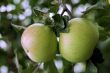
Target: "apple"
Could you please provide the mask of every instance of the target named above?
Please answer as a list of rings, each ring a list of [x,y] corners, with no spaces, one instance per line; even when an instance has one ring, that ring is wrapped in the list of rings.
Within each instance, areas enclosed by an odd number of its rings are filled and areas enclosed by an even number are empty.
[[[97,24],[87,19],[83,18],[75,18],[71,19],[68,23],[68,27],[67,27],[69,30],[69,32],[65,33],[60,33],[59,42],[59,49],[62,56],[62,57],[71,62],[74,63],[80,62],[88,60],[91,56],[95,47],[97,43],[99,38],[99,35],[98,26],[96,25]]]
[[[52,29],[47,26],[40,23],[35,23],[26,28],[22,34],[21,39],[21,44],[25,52],[32,61],[37,62],[45,62],[50,60],[54,58],[56,52],[57,46],[57,39],[55,34],[52,30]]]

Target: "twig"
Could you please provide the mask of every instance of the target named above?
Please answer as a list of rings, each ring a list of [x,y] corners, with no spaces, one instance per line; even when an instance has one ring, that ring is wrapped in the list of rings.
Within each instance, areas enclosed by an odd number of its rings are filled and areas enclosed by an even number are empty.
[[[26,27],[18,25],[12,24],[11,23],[12,26],[18,29],[26,29]]]

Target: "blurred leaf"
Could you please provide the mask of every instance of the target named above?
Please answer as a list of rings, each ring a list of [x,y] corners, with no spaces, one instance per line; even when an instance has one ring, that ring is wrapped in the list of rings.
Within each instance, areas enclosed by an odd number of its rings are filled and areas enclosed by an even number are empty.
[[[86,73],[98,73],[97,67],[90,61],[89,61],[87,65],[87,69]]]
[[[7,44],[10,45],[11,52],[11,56],[10,57],[7,55],[10,51],[6,51],[6,52],[0,49],[0,66],[5,65],[7,65],[10,72],[10,69],[16,73],[18,72],[14,71],[16,67],[12,64],[10,63],[13,63],[13,56],[18,61],[20,69],[21,69],[20,73],[31,73],[34,71],[35,65],[37,63],[33,63],[27,56],[24,52],[24,50],[22,49],[20,41],[21,37],[22,26],[24,25],[24,20],[19,20],[19,15],[22,14],[25,16],[25,12],[28,8],[24,9],[22,6],[24,0],[20,0],[20,3],[18,4],[14,4],[14,1],[18,1],[16,0],[0,0],[0,11],[1,11],[1,7],[2,5],[6,7],[7,9],[8,4],[12,4],[15,5],[16,9],[9,12],[5,11],[5,12],[0,12],[0,34],[3,36],[0,39],[5,38],[9,40],[10,42]],[[98,67],[96,68],[92,62],[87,64],[88,71],[86,72],[90,73],[94,73],[98,70],[99,73],[110,73],[110,69],[109,71],[110,65],[110,38],[109,40],[110,34],[110,3],[109,5],[103,2],[104,1],[106,1],[107,0],[79,0],[79,3],[74,4],[74,0],[65,0],[65,3],[67,6],[67,8],[69,4],[71,8],[73,13],[73,16],[75,16],[74,13],[74,8],[78,9],[77,8],[81,5],[85,5],[87,4],[94,5],[99,2],[101,3],[95,7],[96,11],[97,10],[95,18],[95,20],[102,28],[103,29],[99,29],[100,34],[99,43],[97,44],[100,44],[100,48],[99,48],[103,54],[104,60],[104,62],[100,64],[97,64]],[[59,33],[67,33],[69,30],[67,25],[68,23],[69,17],[67,16],[62,16],[58,14],[57,13],[59,9],[60,4],[59,6],[58,0],[29,0],[29,4],[30,6],[29,8],[32,8],[31,11],[34,7],[34,13],[32,13],[32,16],[26,16],[26,20],[27,18],[30,20],[31,20],[28,24],[31,24],[37,22],[43,23],[46,25],[50,26],[56,33],[58,37],[59,35]],[[41,69],[40,67],[37,72],[38,73],[43,73],[48,72],[53,73],[57,73],[57,70],[54,64],[51,61],[44,64],[45,68]],[[63,73],[73,73],[73,64],[65,60],[60,56],[59,59],[62,60],[63,64]],[[96,60],[97,55],[96,54],[100,55],[99,51],[98,53],[96,52],[93,59],[95,61],[100,60],[97,58]],[[51,13],[56,14],[52,17],[54,18],[49,18],[49,14]],[[9,14],[13,15],[9,17],[13,18],[12,19],[8,19],[7,16]],[[13,53],[16,49],[16,53],[14,55]],[[92,7],[90,10],[90,12],[92,11]],[[14,23],[14,25],[11,25],[11,23]],[[60,50],[57,47],[58,51]],[[26,4],[23,6],[27,6]],[[9,65],[8,63],[9,63],[11,64]],[[94,7],[93,9],[94,11]],[[91,16],[93,16],[92,14]],[[25,24],[27,25],[27,23]],[[20,28],[19,26],[20,24]],[[1,42],[0,44],[1,46]],[[59,45],[58,43],[57,45]],[[10,60],[11,62],[9,62]],[[14,17],[15,16],[17,17]]]
[[[41,0],[30,0],[30,4],[32,7],[32,8],[37,4],[39,4],[37,3]]]
[[[46,8],[42,9],[34,8],[34,13],[35,11],[36,16],[44,15],[48,13],[48,9]]]
[[[104,27],[106,30],[109,30],[110,26],[109,23],[110,25],[110,6],[106,6],[106,8],[105,6],[103,10],[98,10],[96,18],[96,20],[100,26]]]
[[[68,31],[67,27],[68,21],[68,17],[66,16],[61,16],[60,14],[56,14],[52,17],[54,20],[54,24],[55,22],[54,27],[55,32],[56,30],[56,35],[59,36],[59,33],[62,32],[67,32]]]
[[[7,63],[7,53],[0,48],[0,66],[8,64]]]
[[[52,17],[54,20],[56,27],[56,28],[60,29],[59,30],[64,28],[65,27],[63,19],[61,15],[57,14]]]
[[[45,21],[45,25],[47,25],[51,27],[54,27],[54,23],[52,19],[48,17],[47,17]]]
[[[40,9],[34,8],[33,11],[35,15],[33,17],[34,22],[46,23],[45,22],[46,18],[50,17],[49,16],[48,9]]]
[[[109,59],[110,61],[110,38],[109,36],[106,40],[102,41],[103,42],[99,44],[99,48],[101,48],[101,52],[103,53],[104,60],[108,60]]]
[[[63,18],[65,26],[63,31],[61,32],[69,32],[68,25],[69,17],[65,15],[64,17],[63,15]]]
[[[43,1],[41,5],[42,7],[46,7],[47,8],[51,7],[51,4],[52,0],[43,0]]]
[[[26,60],[27,66],[24,70],[21,66],[21,68],[20,73],[33,73],[34,69],[36,66],[35,67],[36,64],[31,63],[33,62],[27,61]]]
[[[101,26],[99,26],[99,40],[101,41],[107,39],[109,36],[110,38],[109,30],[108,29]]]
[[[63,60],[63,66],[64,64],[63,69],[63,73],[73,73],[72,67],[73,69],[73,64],[64,59]]]
[[[53,0],[51,3],[52,6],[50,6],[49,11],[50,12],[54,12],[56,14],[58,12],[59,6],[58,0]]]
[[[0,38],[1,40],[2,36],[0,33]]]
[[[110,16],[108,14],[107,16],[103,16],[98,19],[98,23],[101,24],[99,25],[105,27],[106,30],[110,30],[109,27],[110,29]]]
[[[53,61],[49,61],[49,62],[44,63],[44,73],[58,73],[58,71]]]
[[[93,52],[93,55],[90,57],[92,58],[90,58],[94,65],[96,65],[104,62],[103,55],[101,51],[99,50],[101,49],[95,48]]]
[[[99,33],[100,37],[98,38],[101,40],[103,40],[107,39],[107,35],[106,31],[101,30],[99,31],[100,35]]]
[[[65,27],[63,19],[61,15],[57,14],[56,14],[52,17],[54,20],[54,24],[55,22],[53,29],[54,29],[57,36],[59,36],[59,32]]]
[[[25,29],[26,29],[26,27],[18,25],[12,24],[11,24],[14,28],[15,30],[19,32],[20,30]]]

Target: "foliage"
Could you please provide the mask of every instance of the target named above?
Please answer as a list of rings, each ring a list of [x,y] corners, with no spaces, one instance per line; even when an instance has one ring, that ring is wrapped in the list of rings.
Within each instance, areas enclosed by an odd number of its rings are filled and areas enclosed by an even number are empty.
[[[3,67],[8,68],[8,73],[59,73],[72,73],[75,71],[85,71],[84,73],[110,73],[110,69],[109,71],[110,65],[110,0],[61,0],[63,1],[59,0],[0,0],[0,73],[4,73],[2,72],[1,72]],[[85,17],[90,19],[97,23],[98,23],[99,27],[100,37],[99,42],[98,42],[96,47],[92,56],[86,63],[82,64],[83,63],[74,64],[69,62],[62,58],[59,54],[59,50],[57,50],[57,52],[55,60],[45,63],[36,63],[30,60],[27,56],[22,48],[20,41],[21,39],[21,35],[25,28],[33,23],[37,22],[44,23],[52,28],[55,33],[56,33],[57,37],[59,37],[59,32],[62,32],[67,33],[69,29],[65,28],[67,27],[68,20],[69,20],[76,17]],[[81,67],[86,67],[86,69],[84,68]],[[90,18],[94,17],[93,18],[93,19]],[[87,66],[82,66],[85,65]],[[82,6],[82,10],[81,8]],[[92,12],[92,16],[91,14]],[[75,68],[76,66],[76,70]]]

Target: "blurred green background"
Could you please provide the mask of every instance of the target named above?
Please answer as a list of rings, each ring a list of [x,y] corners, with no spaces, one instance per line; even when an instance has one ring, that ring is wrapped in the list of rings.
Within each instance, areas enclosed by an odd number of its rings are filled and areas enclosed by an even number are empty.
[[[40,64],[36,63],[35,63],[30,60],[25,53],[20,43],[20,38],[23,31],[23,28],[28,26],[32,24],[33,23],[40,21],[40,17],[35,15],[35,14],[33,11],[34,8],[44,11],[49,11],[49,16],[51,17],[55,14],[61,14],[63,9],[64,8],[60,5],[59,5],[57,0],[0,0],[0,73],[33,73],[33,70],[34,72],[36,66]],[[93,67],[96,68],[95,67],[97,68],[92,70],[96,70],[99,72],[87,72],[90,73],[110,73],[110,5],[107,3],[103,9],[99,9],[97,12],[95,21],[100,25],[100,39],[97,45],[97,47],[101,52],[103,56],[104,61],[101,63],[95,64],[97,65]],[[67,7],[71,12],[74,18],[75,17],[80,17],[83,15],[83,11],[86,11],[86,7],[87,8],[99,2],[99,0],[65,0],[65,3]],[[60,57],[58,53],[57,56],[54,62],[59,72],[60,73],[74,73],[74,69],[73,64],[69,63]],[[37,73],[43,73],[41,72],[47,73],[49,72],[44,72],[48,69],[43,69],[43,66],[42,64],[41,64]],[[70,16],[65,11],[64,15]],[[79,71],[82,65],[80,66],[79,64],[78,69]],[[77,73],[82,73],[80,71]],[[53,73],[52,70],[50,73]],[[88,69],[90,70],[92,69]]]

